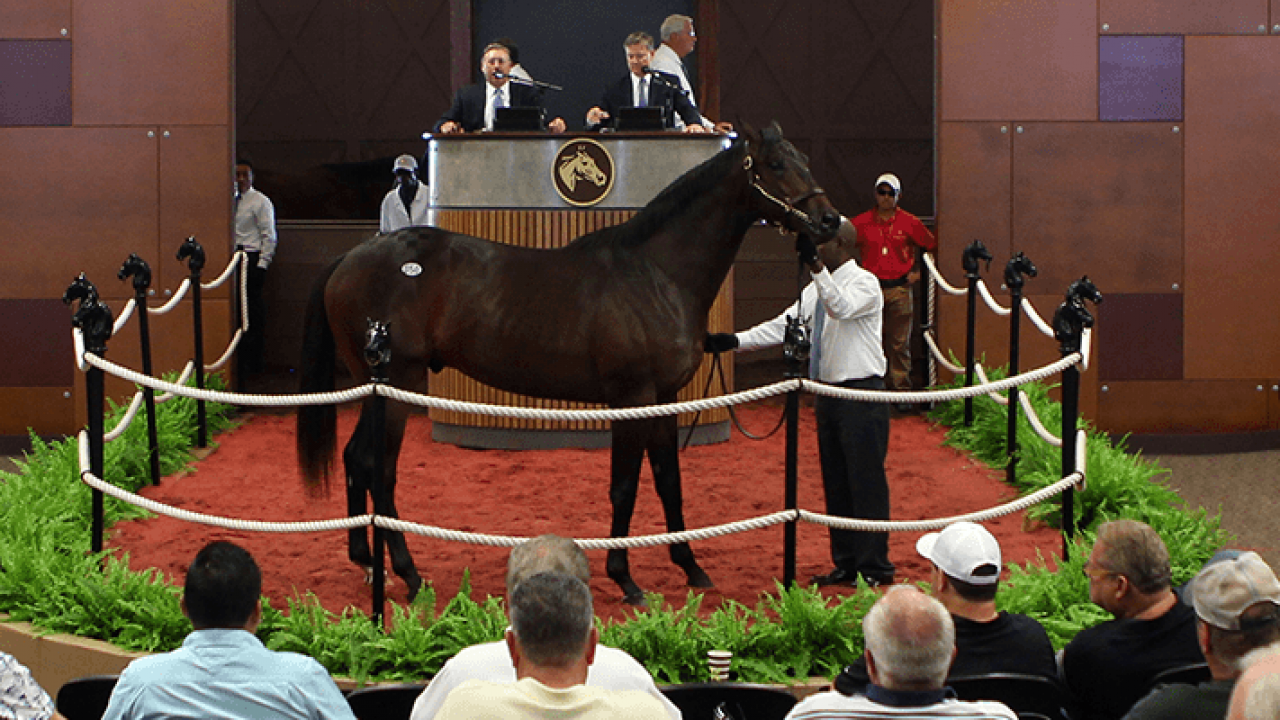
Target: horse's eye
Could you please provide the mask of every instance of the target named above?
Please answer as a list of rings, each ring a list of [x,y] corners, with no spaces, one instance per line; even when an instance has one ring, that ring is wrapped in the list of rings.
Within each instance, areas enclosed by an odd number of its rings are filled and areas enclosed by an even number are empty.
[[[786,167],[785,163],[779,159],[774,159],[776,160],[771,160],[768,164],[771,170],[779,173],[784,171]]]

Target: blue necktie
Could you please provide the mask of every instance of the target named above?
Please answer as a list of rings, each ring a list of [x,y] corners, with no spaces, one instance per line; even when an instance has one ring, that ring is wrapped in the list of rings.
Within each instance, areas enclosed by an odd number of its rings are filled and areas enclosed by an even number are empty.
[[[648,87],[647,78],[641,78],[639,85],[639,89],[637,107],[646,107],[648,99]]]
[[[816,299],[814,313],[814,330],[812,336],[809,363],[809,377],[815,380],[819,379],[821,351],[821,338],[825,322],[826,313],[820,299]]]

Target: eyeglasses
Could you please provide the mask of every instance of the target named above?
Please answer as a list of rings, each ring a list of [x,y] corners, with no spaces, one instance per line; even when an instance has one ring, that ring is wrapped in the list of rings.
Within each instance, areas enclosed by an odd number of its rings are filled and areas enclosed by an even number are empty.
[[[1092,568],[1090,562],[1086,562],[1082,568],[1082,571],[1086,578],[1091,581],[1098,580],[1110,576],[1117,576],[1121,573],[1104,569]]]
[[[877,195],[881,196],[896,197],[897,191],[891,188],[877,188]]]

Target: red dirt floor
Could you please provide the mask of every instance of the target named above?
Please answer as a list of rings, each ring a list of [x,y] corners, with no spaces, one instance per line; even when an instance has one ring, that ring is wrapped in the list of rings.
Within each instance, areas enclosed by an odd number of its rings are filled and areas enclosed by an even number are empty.
[[[430,420],[417,414],[411,419],[399,465],[397,503],[402,519],[445,528],[491,534],[527,536],[550,533],[581,538],[606,537],[609,529],[608,450],[506,451],[465,449],[430,441]],[[169,477],[141,494],[184,509],[227,517],[271,521],[318,520],[345,517],[345,495],[337,478],[329,497],[310,499],[299,478],[294,453],[293,415],[257,415],[217,438],[218,448],[189,472]],[[346,532],[263,534],[227,530],[158,517],[118,524],[107,544],[128,551],[132,568],[156,567],[180,584],[186,566],[202,546],[215,539],[229,539],[249,549],[263,568],[265,593],[278,609],[295,593],[314,592],[325,607],[337,613],[351,604],[368,612],[371,600],[361,569],[347,561]],[[931,519],[981,510],[1015,498],[999,473],[942,444],[944,429],[915,416],[893,419],[887,467],[894,520]],[[730,442],[690,448],[681,455],[686,526],[697,528],[770,514],[783,508],[784,432],[759,443],[734,432]],[[695,554],[717,587],[707,593],[702,610],[709,613],[726,597],[752,606],[782,575],[783,525],[694,542]],[[474,598],[502,595],[507,550],[409,535],[408,543],[422,576],[436,587],[441,605],[457,593],[464,569],[470,567]],[[1026,563],[1037,556],[1056,557],[1061,549],[1060,534],[1044,526],[1025,530],[1022,512],[985,523],[1001,542],[1005,562]],[[665,546],[630,551],[632,574],[641,586],[680,607],[687,593],[683,573],[669,561]],[[799,507],[819,512],[824,510],[811,408],[800,412]],[[801,582],[831,567],[825,527],[799,523],[797,577]],[[900,580],[927,581],[929,565],[913,549],[920,532],[896,532],[890,536],[890,553]],[[622,620],[628,611],[615,584],[604,575],[605,551],[589,551],[598,616]],[[660,507],[646,463],[631,535],[665,533]],[[773,426],[781,411],[780,405],[769,403],[738,409],[743,425],[759,435]],[[355,424],[354,408],[339,414],[339,442],[344,444]],[[388,587],[387,599],[404,603],[407,587],[396,577]]]

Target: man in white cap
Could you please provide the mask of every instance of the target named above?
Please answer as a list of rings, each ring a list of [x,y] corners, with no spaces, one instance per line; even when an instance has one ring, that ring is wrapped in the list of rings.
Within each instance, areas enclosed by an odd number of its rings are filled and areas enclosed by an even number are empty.
[[[1053,647],[1044,628],[1034,619],[1024,615],[997,611],[995,601],[1002,565],[1001,549],[994,535],[978,524],[961,520],[940,531],[923,535],[915,545],[919,554],[931,562],[930,594],[939,600],[951,615],[955,628],[956,657],[950,669],[950,678],[1002,672],[1012,672],[1056,678],[1057,670]],[[845,691],[856,691],[869,681],[863,659],[844,669],[836,683]]]
[[[1197,639],[1213,680],[1198,685],[1174,684],[1159,686],[1134,706],[1125,717],[1134,720],[1217,719],[1226,716],[1233,688],[1242,671],[1241,660],[1247,653],[1280,640],[1280,582],[1269,566],[1255,552],[1245,552],[1236,557],[1209,564],[1193,580],[1188,589],[1197,618]]]
[[[912,286],[919,278],[916,250],[937,251],[937,239],[917,217],[899,207],[903,189],[897,175],[886,173],[879,176],[875,183],[876,207],[854,217],[851,222],[857,230],[863,266],[879,279],[884,298],[882,342],[888,365],[887,386],[891,391],[911,391],[910,373],[911,369],[910,342],[913,327],[914,305]],[[910,407],[898,406],[898,411],[907,411]]]
[[[389,191],[382,202],[380,218],[380,232],[384,234],[408,227],[428,224],[429,202],[429,192],[427,187],[420,182],[416,174],[418,164],[412,155],[403,154],[396,159],[393,168],[396,187]]]

